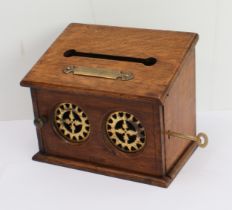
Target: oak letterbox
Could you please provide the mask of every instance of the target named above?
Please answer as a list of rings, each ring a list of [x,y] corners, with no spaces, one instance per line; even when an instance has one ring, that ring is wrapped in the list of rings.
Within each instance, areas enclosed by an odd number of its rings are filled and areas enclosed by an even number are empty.
[[[34,66],[21,82],[22,86],[30,87],[32,98],[39,145],[39,152],[32,158],[35,160],[127,179],[160,186],[167,187],[193,152],[199,146],[204,147],[207,143],[207,136],[202,133],[196,135],[195,86],[195,45],[198,39],[198,35],[194,33],[141,29],[94,25],[78,24],[70,24]]]

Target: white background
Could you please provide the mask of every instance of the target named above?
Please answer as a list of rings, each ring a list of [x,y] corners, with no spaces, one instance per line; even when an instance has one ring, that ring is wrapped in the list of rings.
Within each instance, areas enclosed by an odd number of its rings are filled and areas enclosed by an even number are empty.
[[[190,31],[199,33],[200,37],[197,47],[197,111],[216,110],[232,110],[232,99],[231,95],[232,85],[231,54],[232,44],[232,0],[226,0],[128,0],[30,0],[0,0],[0,112],[0,120],[25,119],[32,119],[32,111],[30,95],[28,88],[23,88],[18,85],[20,81],[42,54],[62,31],[70,22],[90,23],[137,27]]]
[[[232,0],[113,0],[0,0],[0,122],[0,165],[0,210],[31,210],[96,209],[131,209],[135,210],[147,209],[200,210],[215,209],[232,210],[231,196],[232,188],[232,155],[231,151],[232,145],[231,139],[232,113],[232,99],[231,95],[232,85],[231,57],[232,41]],[[74,22],[148,28],[198,32],[200,37],[197,47],[197,122],[198,131],[205,131],[209,136],[210,141],[208,147],[204,150],[198,149],[168,189],[161,188],[75,170],[35,162],[31,160],[32,155],[38,151],[36,135],[32,122],[33,116],[29,89],[18,86],[20,81],[47,48],[70,22]],[[6,122],[4,120],[21,120]]]

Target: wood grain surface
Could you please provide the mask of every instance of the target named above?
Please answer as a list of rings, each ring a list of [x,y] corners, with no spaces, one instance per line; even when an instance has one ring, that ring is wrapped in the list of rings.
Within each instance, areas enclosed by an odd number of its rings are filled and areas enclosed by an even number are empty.
[[[127,28],[114,27],[110,26],[89,25],[81,24],[70,24],[35,65],[26,77],[22,80],[21,84],[25,86],[45,88],[60,88],[75,91],[79,89],[104,92],[115,94],[132,95],[136,97],[155,98],[163,101],[169,88],[177,75],[183,60],[191,48],[194,47],[198,38],[197,34],[193,33],[167,31],[143,29]],[[113,80],[73,75],[63,73],[63,69],[68,65],[72,65],[99,68],[109,68],[115,70],[130,71],[134,73],[135,77],[133,80],[127,81]],[[140,63],[136,63],[102,59],[79,57],[64,57],[63,53],[69,49],[73,49],[84,52],[109,54],[113,55],[137,57],[141,58],[154,57],[158,60],[154,66],[146,66]]]

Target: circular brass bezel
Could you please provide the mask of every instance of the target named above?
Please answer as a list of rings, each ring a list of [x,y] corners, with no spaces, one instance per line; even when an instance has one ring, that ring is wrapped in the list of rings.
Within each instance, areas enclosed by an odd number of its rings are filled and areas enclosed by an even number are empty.
[[[68,102],[58,103],[53,111],[53,120],[52,124],[55,131],[63,140],[69,143],[73,143],[76,144],[84,142],[89,138],[91,128],[88,116],[87,115],[83,110],[83,109],[76,105],[72,103]],[[64,126],[64,122],[62,122],[64,113],[69,112],[67,111],[71,111],[70,113],[70,117],[74,119],[70,119],[69,118],[69,123],[73,125],[75,123],[82,126],[80,131],[75,133],[70,131]],[[78,116],[80,120],[75,119],[71,116],[71,112],[74,117],[74,113]],[[60,127],[58,124],[57,115],[61,115],[59,121]],[[58,110],[60,110],[61,114],[57,114]],[[88,130],[86,129],[88,126]],[[63,130],[64,132],[60,131]],[[80,138],[81,135],[81,140]]]
[[[129,153],[134,153],[139,151],[144,148],[144,147],[146,143],[146,137],[145,128],[143,127],[141,122],[132,114],[128,112],[122,111],[116,111],[111,113],[110,113],[106,120],[106,124],[105,127],[107,136],[110,141],[113,145],[115,147],[121,151]],[[118,124],[122,124],[122,127],[117,128]],[[123,136],[123,140],[119,138],[119,135]],[[137,138],[131,142],[130,138]],[[131,126],[135,127],[131,130]]]

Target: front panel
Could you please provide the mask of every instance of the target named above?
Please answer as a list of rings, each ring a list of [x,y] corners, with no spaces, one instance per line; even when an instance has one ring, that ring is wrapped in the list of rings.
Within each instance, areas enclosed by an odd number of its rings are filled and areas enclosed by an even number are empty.
[[[68,93],[42,90],[34,90],[34,98],[37,102],[37,117],[45,116],[48,120],[42,128],[38,130],[40,137],[41,144],[45,153],[50,155],[93,163],[111,168],[139,173],[143,174],[159,176],[163,175],[162,155],[160,131],[159,105],[153,102],[143,100],[131,99],[127,99],[123,97],[114,97],[85,93],[82,92],[73,94]]]

